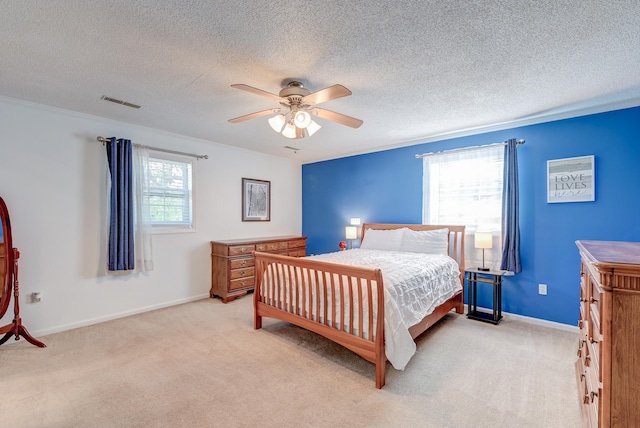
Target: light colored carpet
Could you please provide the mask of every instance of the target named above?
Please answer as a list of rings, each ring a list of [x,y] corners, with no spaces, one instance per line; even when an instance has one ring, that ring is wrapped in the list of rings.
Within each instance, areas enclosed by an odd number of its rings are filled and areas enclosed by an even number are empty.
[[[440,323],[417,339],[418,351],[404,371],[397,371],[387,364],[387,385],[381,390],[374,389],[375,367],[349,351],[317,335],[265,317],[263,329],[254,331],[251,294],[225,305],[218,300],[208,299],[38,338],[47,343],[47,348],[39,349],[23,341],[0,347],[0,427],[267,427],[581,427],[574,367],[577,334],[507,319],[497,326],[467,319],[464,315],[449,314]]]

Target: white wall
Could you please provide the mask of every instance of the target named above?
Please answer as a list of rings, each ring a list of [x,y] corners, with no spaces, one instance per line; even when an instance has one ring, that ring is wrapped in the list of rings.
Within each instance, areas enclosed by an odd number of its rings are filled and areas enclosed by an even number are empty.
[[[8,206],[12,224],[13,244],[21,253],[19,268],[21,317],[28,330],[37,337],[110,319],[207,297],[210,285],[210,240],[301,234],[301,166],[294,161],[96,117],[0,97],[0,194]],[[96,141],[96,136],[127,138],[138,144],[208,155],[209,160],[198,160],[195,171],[196,233],[153,235],[155,270],[151,273],[116,277],[103,275],[105,239],[101,235],[105,206],[106,156],[104,146]],[[241,222],[241,181],[242,177],[271,180],[272,205],[271,222]],[[0,322],[1,327],[12,320],[14,302]],[[43,298],[39,303],[30,303],[30,293],[40,290]]]

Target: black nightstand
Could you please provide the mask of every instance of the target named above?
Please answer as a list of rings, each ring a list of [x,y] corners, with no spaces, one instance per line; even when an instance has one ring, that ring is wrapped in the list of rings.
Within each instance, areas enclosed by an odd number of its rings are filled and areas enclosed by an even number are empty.
[[[476,268],[465,269],[465,275],[468,287],[468,311],[467,318],[497,324],[502,320],[501,304],[502,278],[507,272],[490,270],[486,271],[480,270]],[[493,285],[493,312],[491,313],[477,310],[477,287],[478,283],[487,283]]]

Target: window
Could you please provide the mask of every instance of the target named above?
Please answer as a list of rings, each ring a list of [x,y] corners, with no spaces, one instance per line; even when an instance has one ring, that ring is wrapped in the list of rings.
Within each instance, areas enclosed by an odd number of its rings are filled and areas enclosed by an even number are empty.
[[[149,203],[151,223],[154,231],[187,230],[192,230],[194,225],[193,216],[193,172],[194,164],[193,159],[179,156],[150,151],[148,167],[149,193]]]
[[[424,192],[424,204],[423,219],[426,224],[463,224],[472,228],[481,228],[497,231],[501,230],[504,147],[503,145],[490,146],[433,155],[424,158],[424,174],[423,178]]]
[[[499,263],[501,257],[502,199],[504,167],[504,145],[498,144],[430,155],[423,158],[423,223],[436,224],[465,225],[467,235],[465,253],[470,265],[476,262],[475,257],[477,252],[474,248],[473,234],[476,230],[491,231],[493,235],[493,248],[488,252],[490,261]]]

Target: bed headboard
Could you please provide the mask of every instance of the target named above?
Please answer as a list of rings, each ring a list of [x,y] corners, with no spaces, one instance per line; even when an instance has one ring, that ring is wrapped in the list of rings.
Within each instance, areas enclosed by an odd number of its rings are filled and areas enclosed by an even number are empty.
[[[449,249],[448,247],[449,256],[453,258],[460,265],[461,281],[464,277],[465,265],[464,261],[465,227],[464,225],[437,225],[415,224],[386,224],[364,223],[362,226],[362,235],[363,239],[368,229],[397,229],[405,227],[417,231],[434,230],[446,228],[449,229]]]

